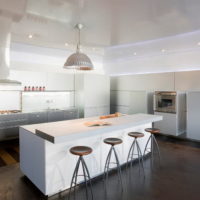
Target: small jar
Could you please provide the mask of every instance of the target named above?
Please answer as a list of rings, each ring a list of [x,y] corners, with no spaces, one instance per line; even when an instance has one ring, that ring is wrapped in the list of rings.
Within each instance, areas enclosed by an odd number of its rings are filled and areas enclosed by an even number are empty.
[[[32,88],[32,91],[35,91],[34,85]]]

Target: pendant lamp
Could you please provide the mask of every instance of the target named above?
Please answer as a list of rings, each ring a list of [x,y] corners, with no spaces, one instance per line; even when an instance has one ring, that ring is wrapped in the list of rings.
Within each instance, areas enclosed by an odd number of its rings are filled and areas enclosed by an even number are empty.
[[[80,47],[80,32],[83,27],[83,25],[82,24],[78,24],[74,27],[78,29],[78,40],[76,52],[69,56],[64,65],[65,70],[66,69],[70,69],[85,70],[93,70],[93,65],[89,57],[85,54],[81,52]]]

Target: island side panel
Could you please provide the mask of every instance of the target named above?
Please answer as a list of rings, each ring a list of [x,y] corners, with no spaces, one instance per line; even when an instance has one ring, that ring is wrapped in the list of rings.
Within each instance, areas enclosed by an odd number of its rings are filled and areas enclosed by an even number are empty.
[[[85,161],[88,167],[91,177],[94,177],[102,173],[101,164],[101,135],[98,135],[91,133],[90,137],[86,134],[84,138],[84,132],[82,137],[73,138],[73,140],[69,138],[66,142],[54,144],[45,140],[45,151],[46,157],[45,164],[46,168],[45,170],[46,190],[46,194],[50,196],[66,189],[70,187],[71,180],[74,169],[77,162],[78,156],[72,155],[69,151],[71,147],[76,146],[90,146],[93,150],[92,154],[84,156]],[[78,180],[79,183],[83,181],[83,177],[79,177]],[[83,174],[81,167],[80,169],[79,174]]]
[[[138,140],[143,154],[145,145],[150,135],[150,134],[143,130],[148,127],[152,127],[152,123],[148,123],[143,125],[138,126],[134,126],[131,128],[118,130],[110,132],[103,132],[99,134],[92,133],[92,131],[90,135],[82,133],[81,137],[77,135],[77,139],[73,137],[73,139],[69,136],[68,142],[58,143],[54,144],[48,141],[45,141],[45,170],[46,194],[50,196],[66,189],[70,187],[70,184],[72,176],[78,157],[73,155],[69,152],[70,148],[77,145],[83,145],[91,147],[93,150],[92,154],[85,156],[84,157],[88,167],[91,177],[95,177],[103,173],[106,157],[111,146],[104,144],[103,140],[108,137],[117,137],[121,138],[124,142],[120,145],[116,145],[116,149],[118,153],[120,162],[122,164],[126,163],[128,152],[133,139],[127,135],[129,132],[134,131],[143,132],[146,136]],[[79,176],[78,181],[79,183],[83,181],[83,178]],[[79,173],[83,173],[82,172],[81,168]]]
[[[127,158],[130,147],[134,139],[127,134],[130,132],[139,132],[144,133],[144,137],[138,139],[138,142],[142,152],[142,154],[144,153],[144,149],[147,141],[149,138],[150,134],[144,131],[146,130],[143,129],[152,127],[152,123],[148,123],[146,124],[129,128],[121,130],[110,132],[106,134],[103,134],[101,140],[102,140],[101,145],[101,156],[102,154],[101,161],[101,167],[103,170],[106,160],[106,158],[110,148],[110,145],[105,144],[103,141],[105,138],[112,137],[117,137],[123,140],[123,143],[119,145],[116,145],[115,148],[117,152],[119,158],[120,164],[124,164],[127,162]],[[114,157],[112,157],[111,160],[111,162],[115,162]],[[109,167],[113,168],[112,167],[117,167],[114,165],[113,165]],[[150,143],[148,147],[149,149],[150,152]],[[136,147],[134,152],[137,153]],[[134,155],[134,159],[135,158],[138,156]]]
[[[20,128],[20,132],[19,136],[20,140],[20,168],[24,175],[28,177],[37,187],[43,194],[46,194],[45,172],[45,140],[26,130],[22,128]]]

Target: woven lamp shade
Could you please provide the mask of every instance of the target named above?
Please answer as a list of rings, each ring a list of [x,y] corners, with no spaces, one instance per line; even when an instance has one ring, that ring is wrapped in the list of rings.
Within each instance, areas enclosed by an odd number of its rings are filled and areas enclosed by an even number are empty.
[[[93,70],[93,65],[90,59],[86,54],[82,53],[79,51],[77,51],[77,52],[69,56],[64,65],[64,68],[66,69],[70,69],[87,70]]]

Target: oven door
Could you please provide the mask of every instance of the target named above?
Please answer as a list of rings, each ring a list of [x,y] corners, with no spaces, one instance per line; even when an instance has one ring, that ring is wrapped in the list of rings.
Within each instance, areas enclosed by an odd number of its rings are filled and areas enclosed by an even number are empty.
[[[165,93],[157,93],[155,96],[155,111],[158,112],[172,113],[176,113],[176,93],[171,93],[167,92]]]

